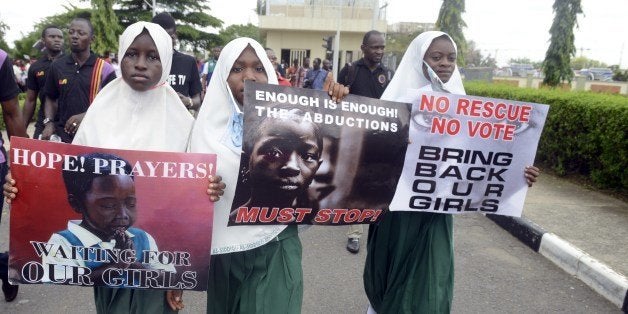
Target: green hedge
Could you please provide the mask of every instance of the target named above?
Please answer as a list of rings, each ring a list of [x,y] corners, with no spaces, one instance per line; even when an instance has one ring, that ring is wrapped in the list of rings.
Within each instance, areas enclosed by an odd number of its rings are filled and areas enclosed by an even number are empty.
[[[539,144],[536,161],[555,170],[560,174],[578,174],[587,176],[596,187],[616,190],[622,194],[628,194],[628,141],[627,137],[628,127],[628,97],[621,95],[602,94],[589,92],[575,92],[552,89],[542,89],[520,88],[504,85],[473,81],[465,83],[467,94],[485,97],[499,98],[551,105]]]

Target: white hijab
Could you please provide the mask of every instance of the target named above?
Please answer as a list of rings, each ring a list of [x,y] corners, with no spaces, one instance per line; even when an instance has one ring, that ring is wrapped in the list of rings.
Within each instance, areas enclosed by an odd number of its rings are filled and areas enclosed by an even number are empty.
[[[218,59],[201,108],[191,135],[190,152],[213,153],[218,154],[217,163],[217,174],[221,176],[226,185],[225,193],[218,202],[214,203],[214,221],[212,241],[212,254],[222,254],[249,250],[266,244],[287,227],[283,225],[247,226],[237,226],[227,227],[228,217],[231,210],[240,166],[241,148],[233,146],[231,139],[233,135],[229,127],[232,117],[240,112],[228,86],[227,79],[235,62],[245,48],[250,45],[254,50],[264,66],[268,79],[268,84],[277,84],[277,79],[274,69],[263,48],[258,42],[249,38],[238,38],[227,44],[222,50]]]
[[[146,29],[156,44],[162,66],[162,72],[160,80],[152,89],[142,92],[134,90],[120,77],[106,85],[97,95],[86,114],[73,141],[74,144],[117,149],[136,149],[158,151],[185,152],[193,122],[193,118],[170,85],[166,83],[171,68],[172,58],[172,40],[165,30],[159,25],[146,22],[138,22],[128,26],[120,37],[118,59],[122,65],[125,52],[139,34]]]
[[[409,89],[418,89],[439,90],[439,86],[438,79],[431,79],[423,74],[423,62],[425,54],[434,39],[443,35],[448,36],[457,52],[457,48],[455,43],[448,34],[438,31],[428,31],[420,34],[412,41],[402,59],[393,78],[384,92],[381,99],[393,101],[408,101],[407,97]],[[453,74],[447,83],[442,84],[443,89],[454,94],[465,94],[465,92],[460,73],[456,64]]]

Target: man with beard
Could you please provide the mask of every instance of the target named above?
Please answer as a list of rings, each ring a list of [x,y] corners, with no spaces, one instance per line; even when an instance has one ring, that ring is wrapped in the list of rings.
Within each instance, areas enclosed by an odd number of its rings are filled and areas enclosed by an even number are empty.
[[[93,27],[89,20],[82,18],[76,18],[71,22],[68,32],[70,42],[71,54],[62,57],[52,62],[46,79],[45,88],[46,101],[45,106],[45,117],[43,121],[44,127],[41,138],[48,141],[54,133],[64,142],[70,143],[78,129],[86,111],[98,92],[108,83],[116,78],[115,71],[112,65],[106,62],[89,49],[94,38]]]
[[[381,63],[385,47],[385,40],[383,34],[375,30],[371,30],[364,35],[361,47],[363,58],[344,66],[338,76],[338,82],[348,87],[351,94],[379,99],[391,80],[394,72],[384,67]],[[383,182],[378,175],[363,172],[356,174],[350,197],[352,201],[364,200],[362,196],[367,195],[372,196],[370,202],[384,203],[387,198],[389,202],[394,192],[394,187],[381,187],[374,186],[375,182]],[[363,139],[361,159],[365,169],[382,169],[381,175],[386,175],[386,169],[376,167],[380,160],[384,161],[388,159],[385,155],[390,155],[380,151],[368,151],[371,141],[375,142],[379,140],[376,136],[367,135]],[[350,225],[347,234],[348,239],[347,250],[352,253],[359,253],[359,240],[363,232],[363,225]],[[369,204],[375,207],[376,204]]]
[[[44,121],[44,109],[46,97],[44,93],[44,89],[48,72],[52,62],[63,55],[63,34],[60,28],[53,25],[48,25],[42,32],[41,41],[45,48],[44,54],[30,67],[28,72],[26,97],[22,111],[26,128],[33,116],[37,103],[37,97],[40,101],[40,109],[39,109],[33,138],[38,139],[44,128],[43,119]]]

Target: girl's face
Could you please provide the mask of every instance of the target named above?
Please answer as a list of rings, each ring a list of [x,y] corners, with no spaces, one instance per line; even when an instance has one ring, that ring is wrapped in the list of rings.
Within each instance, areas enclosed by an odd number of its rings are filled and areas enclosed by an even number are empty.
[[[230,73],[227,79],[227,83],[233,95],[241,109],[242,109],[244,94],[244,80],[250,80],[262,83],[267,83],[268,79],[264,67],[262,63],[256,54],[254,49],[249,44],[242,52],[231,68]]]
[[[148,33],[144,32],[136,37],[125,53],[120,65],[122,76],[125,82],[131,86],[135,91],[147,91],[158,83],[162,75],[162,66],[157,48],[153,39]]]
[[[91,188],[85,195],[84,204],[84,218],[83,225],[88,229],[103,239],[108,239],[114,234],[117,229],[121,229],[125,230],[134,224],[137,216],[135,188],[134,182],[131,176],[125,175],[109,175],[95,178],[92,183]]]
[[[455,68],[457,55],[454,47],[451,41],[445,37],[439,37],[434,39],[425,54],[424,60],[435,72],[443,83],[448,82]],[[427,68],[423,64],[423,72],[425,77],[429,78]]]
[[[310,185],[317,170],[321,163],[320,157],[321,151],[313,123],[306,121],[298,121],[291,118],[266,118],[260,126],[258,136],[253,147],[249,163],[250,175],[254,189],[277,197],[291,200]]]

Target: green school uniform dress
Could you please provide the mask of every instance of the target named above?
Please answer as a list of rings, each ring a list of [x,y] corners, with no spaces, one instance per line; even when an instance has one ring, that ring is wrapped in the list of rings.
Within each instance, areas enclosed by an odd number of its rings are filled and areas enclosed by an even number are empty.
[[[397,313],[449,313],[453,296],[454,269],[453,236],[453,219],[451,215],[428,213],[406,212],[387,212],[378,224],[370,226],[367,247],[367,255],[363,279],[366,293],[372,307],[380,314]]]
[[[218,314],[254,313],[259,314],[284,314],[301,313],[301,306],[303,294],[303,276],[301,264],[302,248],[296,225],[291,225],[281,232],[276,239],[260,247],[245,251],[211,256],[207,296],[207,313]]]
[[[94,289],[94,296],[97,313],[117,314],[130,313],[149,313],[153,314],[164,313],[178,313],[170,309],[165,297],[166,291],[162,290],[132,289],[96,287]]]

